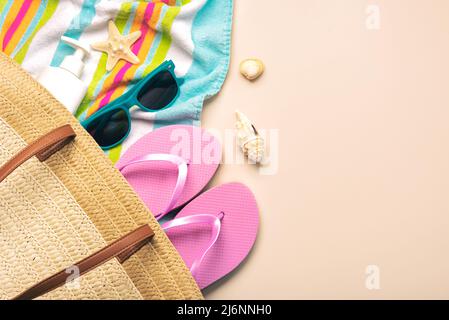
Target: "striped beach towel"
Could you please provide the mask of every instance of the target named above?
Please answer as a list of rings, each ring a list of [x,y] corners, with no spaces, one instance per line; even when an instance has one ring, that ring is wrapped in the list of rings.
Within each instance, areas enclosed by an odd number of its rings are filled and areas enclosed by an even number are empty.
[[[121,145],[107,152],[115,163],[127,148],[145,134],[161,126],[175,124],[187,124],[198,125],[204,100],[214,95],[220,90],[228,69],[230,49],[230,38],[232,18],[232,0],[164,0],[142,1],[104,0],[0,0],[0,42],[1,50],[13,58],[35,77],[48,65],[59,66],[65,56],[73,53],[73,49],[59,40],[62,35],[77,39],[88,44],[107,39],[108,33],[107,25],[109,20],[113,20],[123,35],[138,30],[143,34],[132,46],[132,50],[139,58],[142,63],[134,65],[121,60],[109,73],[105,68],[107,55],[94,50],[86,63],[82,79],[88,86],[88,91],[75,115],[81,120],[87,117],[118,97],[165,60],[171,59],[175,62],[177,76],[184,78],[180,96],[173,107],[156,113],[148,113],[137,110],[132,111],[133,124],[129,138]]]

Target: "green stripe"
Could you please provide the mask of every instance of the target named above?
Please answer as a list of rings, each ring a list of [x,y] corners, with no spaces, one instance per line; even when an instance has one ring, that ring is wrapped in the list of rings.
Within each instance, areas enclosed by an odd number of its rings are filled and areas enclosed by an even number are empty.
[[[94,100],[94,97],[93,97],[95,90],[99,83],[106,74],[106,68],[107,54],[103,53],[101,57],[93,78],[90,85],[89,85],[87,93],[82,102],[76,113],[76,117],[78,117],[86,111]],[[132,12],[132,5],[131,1],[126,3],[123,3],[114,21],[120,33],[123,33],[128,20],[131,16]],[[119,146],[108,151],[108,155],[114,163],[118,160],[120,154],[121,146]]]
[[[14,59],[20,64],[23,62],[32,40],[37,32],[45,25],[52,16],[56,10],[57,7],[59,3],[59,0],[56,0],[52,1],[48,1],[46,7],[45,12],[42,17],[41,19],[27,41],[25,42],[23,46],[20,50],[15,56]]]
[[[7,0],[4,0],[0,2],[0,11],[1,13],[8,2]]]
[[[87,93],[83,99],[75,115],[76,117],[80,117],[89,107],[91,103],[95,100],[94,93],[96,88],[100,81],[106,73],[107,53],[102,53],[98,66],[95,72],[91,82],[88,88]],[[115,19],[115,23],[120,32],[123,33],[127,21],[131,15],[132,11],[132,5],[131,1],[126,3],[123,3]]]
[[[170,35],[172,25],[176,17],[180,11],[180,7],[170,7],[165,14],[163,18],[161,23],[162,31],[162,37],[154,58],[149,65],[145,68],[144,75],[149,73],[162,63],[165,59],[171,44],[172,40],[171,33]],[[112,162],[115,163],[120,159],[122,148],[122,144],[108,151],[108,155]]]
[[[162,31],[161,29],[162,34],[159,46],[152,61],[144,70],[144,75],[148,74],[164,61],[171,45],[172,39],[171,34],[170,34],[172,25],[176,17],[180,11],[180,7],[170,7],[167,11],[161,23]],[[98,66],[88,90],[88,92],[77,111],[76,116],[78,117],[86,111],[94,98],[93,95],[96,87],[104,75],[107,56],[104,52]],[[120,32],[122,33],[127,21],[130,17],[132,8],[130,3],[124,3],[115,20],[117,26]],[[120,145],[106,152],[113,163],[116,163],[120,158],[122,150],[122,146]],[[190,0],[183,0],[186,2],[190,2]]]
[[[162,28],[162,35],[160,43],[158,48],[156,51],[154,58],[149,65],[145,68],[144,75],[149,73],[162,63],[165,59],[171,44],[172,40],[171,33],[170,35],[172,25],[176,17],[180,11],[180,7],[170,7],[167,11],[163,19],[161,24]]]
[[[114,148],[109,150],[108,156],[110,159],[114,164],[119,160],[121,153],[122,149],[122,145],[119,145],[115,147]]]

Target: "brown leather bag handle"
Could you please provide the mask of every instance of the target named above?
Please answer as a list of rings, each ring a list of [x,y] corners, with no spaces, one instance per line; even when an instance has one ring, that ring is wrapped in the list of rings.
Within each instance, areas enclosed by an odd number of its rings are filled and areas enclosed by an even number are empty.
[[[12,172],[29,159],[35,156],[42,162],[48,159],[52,155],[61,149],[77,136],[70,125],[65,125],[57,128],[38,139],[25,148],[0,168],[0,182],[1,182],[12,173]]]
[[[149,225],[144,225],[126,235],[93,254],[73,265],[78,268],[78,277],[97,267],[113,258],[117,258],[120,263],[122,263],[151,240],[154,235],[153,231]],[[77,136],[70,125],[65,125],[57,128],[38,139],[25,148],[0,168],[0,183],[5,179],[21,165],[29,159],[35,156],[42,162],[61,149]],[[64,285],[69,276],[74,277],[67,273],[65,269],[40,282],[13,299],[21,300],[33,299],[50,291]]]
[[[116,257],[121,262],[139,249],[144,245],[149,242],[154,235],[153,231],[149,225],[143,225],[130,233],[119,239],[93,254],[73,265],[79,271],[77,276],[80,276],[108,261]],[[66,272],[69,269],[65,269],[42,281],[14,298],[14,300],[28,300],[33,299],[65,284],[69,276],[74,277]]]

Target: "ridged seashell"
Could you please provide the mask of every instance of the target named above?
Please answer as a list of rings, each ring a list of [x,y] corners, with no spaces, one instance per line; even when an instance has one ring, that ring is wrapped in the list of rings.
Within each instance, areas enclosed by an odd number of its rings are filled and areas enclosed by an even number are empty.
[[[248,142],[243,146],[243,150],[246,155],[248,159],[255,163],[261,163],[263,159],[264,155],[264,147],[265,149],[264,140],[259,136],[258,136],[253,140]]]
[[[240,112],[236,110],[236,118],[237,140],[239,145],[243,152],[248,158],[250,160],[255,163],[262,163],[265,153],[265,143],[263,139],[259,134],[256,129],[247,116]]]
[[[263,74],[265,68],[263,63],[261,60],[252,58],[251,59],[247,59],[242,61],[240,64],[240,72],[243,76],[249,80],[254,80]]]

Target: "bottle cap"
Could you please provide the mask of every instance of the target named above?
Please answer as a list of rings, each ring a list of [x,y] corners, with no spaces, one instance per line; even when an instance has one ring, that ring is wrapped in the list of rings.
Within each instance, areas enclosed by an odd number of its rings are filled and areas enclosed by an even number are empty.
[[[90,46],[86,45],[78,40],[64,36],[62,35],[61,40],[75,49],[75,53],[73,55],[69,55],[65,57],[60,66],[62,68],[74,74],[77,78],[81,77],[84,67],[84,58],[90,54]]]

